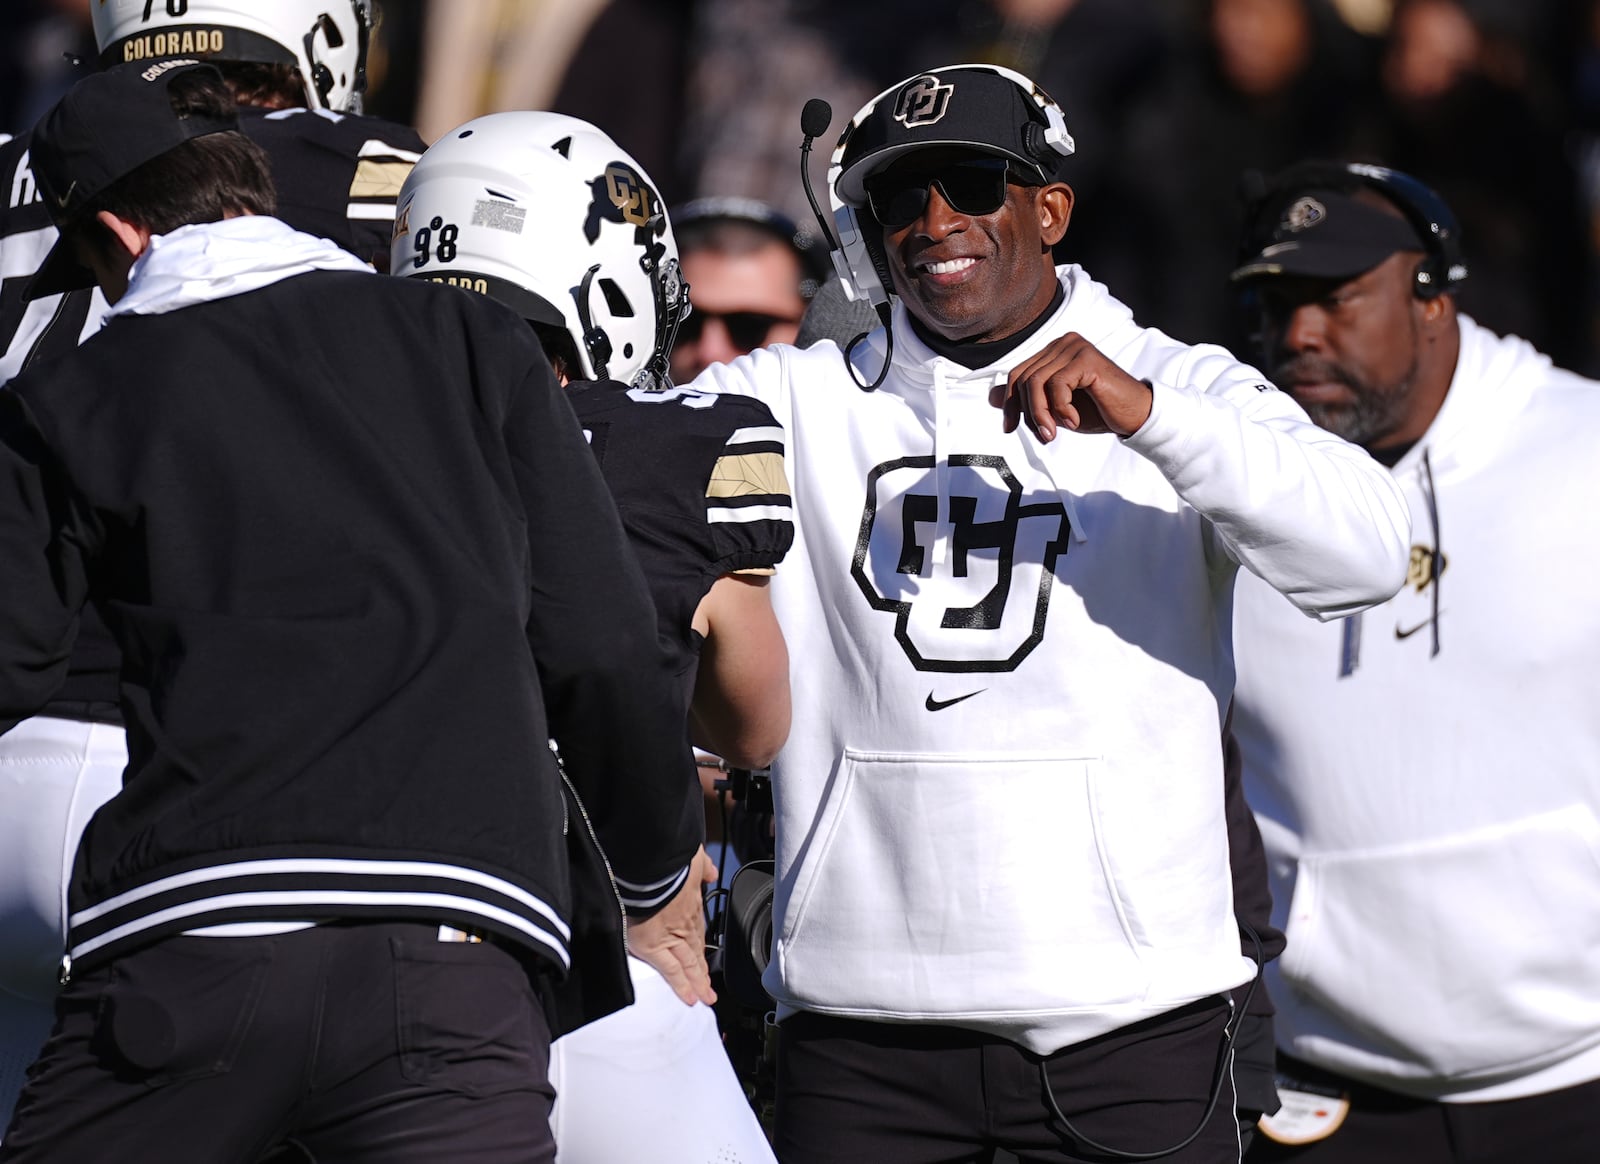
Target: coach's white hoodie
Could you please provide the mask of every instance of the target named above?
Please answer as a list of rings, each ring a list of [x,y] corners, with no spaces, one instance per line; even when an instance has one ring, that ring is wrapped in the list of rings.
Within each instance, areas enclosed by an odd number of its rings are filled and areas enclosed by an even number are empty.
[[[1362,617],[1353,667],[1341,678],[1345,627],[1310,625],[1267,588],[1241,578],[1235,632],[1240,667],[1236,728],[1243,750],[1247,793],[1259,819],[1272,870],[1275,917],[1290,943],[1271,974],[1280,1045],[1310,1062],[1404,1093],[1447,1100],[1489,1100],[1536,1094],[1600,1077],[1600,549],[1600,385],[1559,370],[1521,339],[1498,337],[1462,317],[1459,360],[1444,405],[1427,432],[1393,469],[1411,504],[1414,542],[1412,574],[1396,598]],[[1444,560],[1436,580],[1430,565],[1435,547]]]
[[[785,1007],[900,1022],[932,1021],[991,1031],[1044,1053],[1238,985],[1252,975],[1233,920],[1222,788],[1219,720],[1232,688],[1230,601],[1238,562],[1261,574],[1309,614],[1337,615],[1389,597],[1403,580],[1409,521],[1391,478],[1363,452],[1312,426],[1294,403],[1218,347],[1189,347],[1146,328],[1077,266],[1060,269],[1067,297],[1048,325],[1000,362],[975,372],[937,356],[917,339],[897,306],[893,369],[876,393],[857,388],[834,345],[763,350],[705,372],[692,387],[757,394],[786,428],[798,540],[772,591],[791,655],[795,726],[773,774],[778,805],[777,939],[766,985]],[[1010,367],[1068,331],[1080,332],[1126,370],[1155,384],[1152,416],[1131,439],[1062,433],[1047,447],[1023,431],[1006,436],[986,394]],[[856,350],[869,379],[882,361],[882,334]]]

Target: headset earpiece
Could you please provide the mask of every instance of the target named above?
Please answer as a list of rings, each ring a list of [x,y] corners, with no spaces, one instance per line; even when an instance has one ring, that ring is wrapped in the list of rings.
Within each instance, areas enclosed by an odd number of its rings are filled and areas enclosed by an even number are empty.
[[[1416,298],[1423,300],[1433,299],[1444,293],[1447,288],[1444,280],[1438,276],[1438,260],[1430,256],[1419,263],[1415,271],[1413,293]]]
[[[852,300],[866,299],[871,305],[888,304],[888,279],[880,249],[872,245],[869,233],[877,224],[869,218],[864,224],[858,211],[846,205],[835,207],[834,218],[840,246],[835,253],[835,265],[848,298]]]
[[[1459,224],[1447,204],[1429,187],[1409,175],[1380,166],[1352,162],[1343,167],[1346,172],[1382,195],[1405,214],[1424,243],[1428,255],[1416,270],[1413,286],[1414,296],[1425,301],[1451,291],[1467,278],[1468,270],[1461,247]]]
[[[1047,177],[1055,172],[1060,159],[1071,155],[1075,149],[1075,143],[1066,126],[1064,115],[1058,106],[1035,86],[1032,95],[1037,107],[1046,119],[1045,123],[1030,121],[1023,129],[1023,147],[1040,167],[1042,175]],[[1013,77],[1019,84],[1021,79]]]

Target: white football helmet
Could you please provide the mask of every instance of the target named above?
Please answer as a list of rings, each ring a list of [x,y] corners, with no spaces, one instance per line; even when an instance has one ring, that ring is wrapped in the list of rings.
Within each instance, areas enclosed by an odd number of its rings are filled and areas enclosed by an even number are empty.
[[[583,378],[615,380],[652,389],[668,387],[667,362],[678,324],[688,311],[688,290],[679,272],[678,250],[663,201],[647,173],[605,133],[582,119],[545,112],[504,112],[473,119],[443,136],[423,154],[401,188],[391,253],[390,273],[464,286],[504,301],[529,320],[561,327],[573,338]]]
[[[356,112],[366,83],[365,71],[371,20],[371,0],[95,0],[91,10],[103,68],[124,62],[179,57],[297,65],[305,84],[307,107]]]

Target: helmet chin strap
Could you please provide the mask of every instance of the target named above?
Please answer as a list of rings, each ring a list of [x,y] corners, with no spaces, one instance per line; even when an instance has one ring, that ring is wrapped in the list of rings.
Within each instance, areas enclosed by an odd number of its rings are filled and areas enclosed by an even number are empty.
[[[629,386],[649,391],[663,391],[672,387],[669,367],[670,355],[680,323],[689,311],[689,287],[682,279],[677,259],[670,258],[659,264],[648,255],[640,261],[651,277],[656,316],[654,348],[649,359]],[[596,263],[586,272],[576,297],[584,344],[597,380],[609,379],[607,368],[613,354],[611,341],[605,330],[595,325],[589,307],[591,286],[601,267]]]
[[[306,79],[315,87],[321,106],[328,107],[330,95],[335,85],[334,76],[330,68],[317,58],[316,47],[317,32],[322,32],[330,48],[343,47],[343,37],[331,16],[324,12],[305,35],[303,44],[306,59],[311,62],[312,77]]]
[[[608,379],[607,366],[612,354],[610,339],[604,330],[595,326],[589,310],[590,293],[593,280],[602,267],[597,262],[587,270],[581,283],[576,299],[583,340],[596,380]]]

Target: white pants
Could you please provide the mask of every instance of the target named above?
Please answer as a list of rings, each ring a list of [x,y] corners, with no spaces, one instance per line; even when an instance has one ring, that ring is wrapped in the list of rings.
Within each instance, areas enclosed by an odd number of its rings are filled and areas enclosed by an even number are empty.
[[[636,998],[635,1004],[554,1042],[551,1052],[550,1080],[557,1094],[551,1120],[559,1164],[616,1164],[620,1161],[649,1161],[662,1164],[776,1164],[774,1156],[724,1052],[712,1010],[703,1004],[685,1006],[655,969],[630,956],[629,965]]]
[[[36,716],[0,736],[0,1135],[9,1119],[26,1071],[50,1029],[66,932],[66,892],[79,839],[92,813],[120,789],[127,756],[121,727]]]

